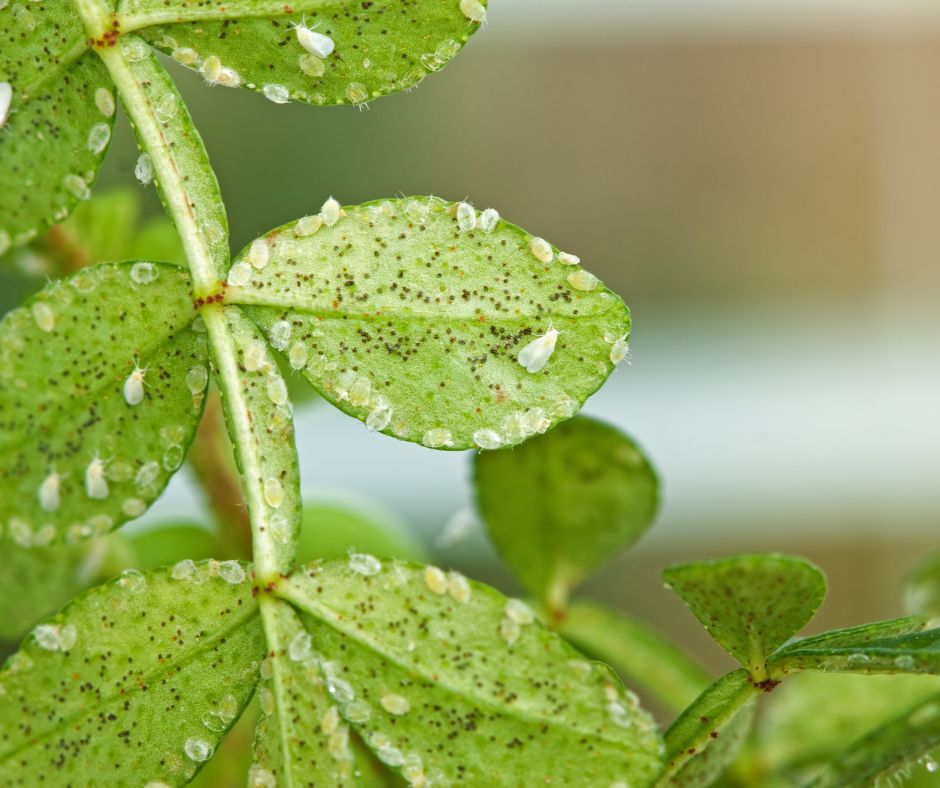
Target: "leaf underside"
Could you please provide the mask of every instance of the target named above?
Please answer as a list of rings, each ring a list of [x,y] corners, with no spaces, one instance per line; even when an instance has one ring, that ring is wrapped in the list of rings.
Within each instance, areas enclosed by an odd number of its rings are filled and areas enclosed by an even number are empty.
[[[826,590],[825,576],[812,563],[799,558],[773,554],[742,556],[670,567],[662,573],[667,586],[678,594],[709,633],[727,652],[757,675],[762,674],[766,657],[806,624],[821,604]]]
[[[211,78],[206,62],[209,57],[218,58],[222,66],[236,71],[240,86],[269,93],[276,87],[278,96],[317,105],[360,104],[413,87],[454,58],[479,26],[462,14],[458,0],[375,0],[365,3],[360,0],[305,0],[291,4],[243,1],[194,4],[198,21],[157,25],[140,30],[140,34],[168,55]],[[336,46],[332,53],[319,59],[302,47],[294,27],[300,23],[332,39]],[[163,2],[151,0],[126,0],[119,5],[119,15],[144,20],[164,16]],[[180,16],[194,14],[190,8]]]
[[[531,237],[519,228],[501,220],[492,232],[458,229],[452,204],[433,198],[411,198],[347,207],[343,219],[298,238],[296,222],[279,228],[264,237],[270,261],[261,269],[253,268],[245,285],[228,287],[228,300],[252,305],[244,309],[327,400],[374,429],[401,439],[443,449],[491,448],[515,444],[572,416],[613,370],[612,345],[630,331],[629,311],[617,296],[599,284],[590,291],[576,289],[567,280],[579,267],[538,261],[529,248]],[[553,327],[560,331],[554,351],[541,372],[529,372],[516,360],[521,349]],[[251,246],[237,258],[233,271],[245,262]]]
[[[0,10],[0,83],[10,83],[13,93],[7,121],[0,126],[0,255],[8,245],[23,245],[50,223],[63,220],[79,200],[86,199],[110,140],[114,119],[114,86],[104,66],[95,54],[85,50],[83,28],[70,3],[65,0],[44,0],[40,3],[6,3]],[[96,100],[96,93],[107,94],[108,101]]]
[[[924,619],[911,617],[865,625],[844,630],[838,630],[795,642],[778,651],[768,662],[768,669],[775,677],[799,670],[812,670],[857,673],[917,673],[940,674],[940,628],[929,628],[930,622]]]
[[[321,677],[318,664],[304,664],[311,649],[311,640],[293,608],[285,602],[275,602],[276,608],[266,621],[268,657],[259,689],[262,716],[256,727],[254,746],[254,762],[249,779],[258,784],[269,774],[282,785],[321,785],[343,788],[357,784],[354,774],[354,752],[350,746],[348,727],[341,719]]]
[[[662,742],[651,718],[606,666],[589,662],[538,622],[510,625],[512,605],[492,588],[463,580],[467,586],[427,582],[424,568],[400,562],[387,562],[362,574],[343,561],[313,564],[286,582],[285,595],[300,609],[315,650],[308,660],[318,666],[342,716],[384,763],[400,769],[407,779],[423,773],[433,785],[442,779],[476,785],[602,785],[620,780],[646,786],[659,774]]]
[[[125,263],[99,265],[49,285],[23,307],[8,314],[0,324],[0,482],[7,493],[0,498],[0,527],[2,535],[25,547],[45,545],[56,541],[73,541],[104,532],[145,512],[183,461],[203,408],[204,388],[191,388],[192,370],[204,381],[208,370],[206,339],[196,328],[188,272],[174,265]],[[124,386],[136,363],[145,370],[142,402],[132,406],[125,400]],[[88,472],[97,457],[103,464],[103,477],[88,490]]]
[[[250,567],[240,564],[241,575],[224,580],[217,561],[195,565],[188,579],[176,580],[165,570],[145,574],[129,572],[113,582],[82,595],[28,639],[0,673],[0,783],[6,786],[30,786],[48,782],[74,786],[146,784],[153,780],[173,786],[187,783],[252,696],[265,646],[263,634],[247,575]]]
[[[185,175],[187,200],[195,220],[204,235],[218,275],[222,276],[229,260],[228,223],[225,207],[221,197],[216,176],[210,164],[201,136],[193,123],[187,107],[174,82],[154,53],[142,40],[135,36],[126,36],[121,39],[122,50],[159,126],[160,144],[178,172]],[[154,172],[154,180],[164,205],[167,205],[159,173]]]
[[[650,524],[657,507],[658,482],[654,471],[637,446],[616,428],[580,416],[510,452],[488,452],[476,456],[474,466],[478,506],[491,538],[517,577],[530,592],[542,598],[564,595],[585,575],[603,561],[636,542]]]

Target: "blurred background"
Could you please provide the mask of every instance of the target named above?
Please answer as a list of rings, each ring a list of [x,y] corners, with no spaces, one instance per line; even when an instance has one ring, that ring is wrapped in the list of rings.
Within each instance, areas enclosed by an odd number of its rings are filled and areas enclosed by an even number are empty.
[[[276,105],[248,92],[205,88],[198,77],[172,64],[221,180],[236,249],[276,225],[317,210],[329,194],[348,204],[393,194],[430,193],[498,208],[503,216],[575,253],[634,309],[633,365],[623,365],[584,411],[622,426],[644,446],[662,474],[665,498],[657,526],[633,551],[614,560],[590,582],[587,592],[655,622],[718,669],[729,664],[679,601],[660,587],[659,572],[672,561],[765,550],[799,553],[817,562],[830,577],[830,595],[812,631],[899,614],[901,580],[937,543],[940,514],[940,219],[940,5],[928,0],[493,0],[488,26],[448,68],[408,94],[359,109]],[[511,590],[511,582],[474,519],[467,454],[434,452],[374,434],[327,405],[298,407],[298,444],[307,496],[365,500],[385,510],[432,550],[437,560]],[[178,474],[165,496],[132,530],[181,517],[200,519],[204,502],[189,477]],[[137,154],[126,122],[118,130],[98,187],[137,187],[133,173]],[[146,191],[146,211],[160,213],[152,187]]]

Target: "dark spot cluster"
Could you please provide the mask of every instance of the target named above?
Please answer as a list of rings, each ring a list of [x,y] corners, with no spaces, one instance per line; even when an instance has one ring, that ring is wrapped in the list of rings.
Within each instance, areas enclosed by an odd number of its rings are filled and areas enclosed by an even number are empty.
[[[248,583],[232,586],[217,578],[207,577],[198,585],[171,579],[165,570],[147,575],[145,591],[136,593],[117,582],[92,590],[65,609],[55,621],[73,624],[78,635],[68,652],[46,651],[30,638],[0,673],[6,707],[17,711],[0,715],[0,784],[14,786],[86,784],[92,775],[106,784],[142,784],[151,780],[176,784],[192,774],[197,766],[184,753],[185,740],[194,736],[216,745],[222,734],[208,729],[201,720],[225,701],[239,712],[251,695],[265,644],[256,609],[247,593]],[[196,571],[207,572],[204,563]]]
[[[7,526],[11,517],[22,520],[35,532],[51,522],[57,538],[77,539],[101,528],[114,526],[137,514],[124,510],[127,499],[153,501],[170,477],[165,461],[167,450],[176,443],[180,464],[202,410],[185,384],[187,372],[195,365],[208,365],[205,339],[188,328],[194,316],[187,273],[174,266],[160,266],[157,281],[143,286],[132,282],[129,263],[84,269],[69,280],[51,284],[26,306],[7,315],[0,325],[0,486],[13,493],[0,497],[0,522]],[[100,501],[89,498],[85,486],[85,470],[96,455],[104,462],[109,495]],[[141,404],[130,407],[123,398],[123,384],[136,365],[146,370]],[[42,509],[36,492],[53,471],[60,476],[60,505],[51,511]],[[141,484],[137,474],[150,462],[153,478]],[[37,322],[37,311],[52,329],[46,332]]]

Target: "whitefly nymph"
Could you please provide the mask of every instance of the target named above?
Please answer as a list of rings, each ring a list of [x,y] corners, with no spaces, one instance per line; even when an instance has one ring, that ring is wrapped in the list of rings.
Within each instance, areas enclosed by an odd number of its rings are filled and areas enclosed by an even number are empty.
[[[560,332],[551,325],[545,334],[537,338],[521,349],[518,355],[518,361],[529,373],[536,373],[543,369],[555,350],[557,338]]]

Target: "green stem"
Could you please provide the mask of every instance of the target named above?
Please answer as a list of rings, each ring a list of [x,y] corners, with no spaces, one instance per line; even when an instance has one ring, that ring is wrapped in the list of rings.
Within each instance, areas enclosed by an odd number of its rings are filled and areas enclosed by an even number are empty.
[[[240,459],[244,497],[249,509],[253,538],[253,558],[259,585],[276,580],[282,570],[288,569],[279,565],[276,546],[271,537],[271,524],[268,519],[263,489],[263,472],[262,461],[252,434],[251,423],[252,416],[241,383],[235,344],[224,313],[225,307],[219,304],[205,305],[201,310],[213,350],[219,385],[227,412],[229,433]]]
[[[150,157],[155,177],[160,184],[166,203],[166,208],[180,236],[193,279],[194,294],[197,298],[208,296],[219,289],[219,282],[208,238],[197,220],[193,203],[188,194],[185,174],[180,172],[172,152],[172,140],[167,138],[150,99],[117,45],[97,50],[115,83],[125,108],[136,129],[141,146]]]
[[[673,779],[692,758],[701,754],[729,726],[748,703],[763,691],[753,683],[747,669],[738,669],[717,680],[703,692],[683,713],[666,732],[666,768],[658,785],[669,785]]]
[[[197,177],[198,173],[181,171],[194,160],[176,155],[174,144],[157,114],[153,99],[147,89],[153,85],[144,81],[124,55],[119,43],[96,50],[110,73],[126,110],[135,128],[141,148],[150,156],[154,173],[162,192],[166,208],[182,240],[192,277],[194,294],[207,329],[217,372],[219,387],[226,401],[229,428],[243,476],[243,485],[251,519],[255,570],[259,585],[263,586],[275,580],[288,567],[280,565],[276,546],[271,537],[261,483],[263,459],[251,434],[251,412],[246,403],[238,365],[236,345],[221,303],[204,303],[206,298],[224,291],[210,240],[197,217],[200,196],[192,192],[189,184],[216,180]],[[90,36],[109,28],[112,19],[110,10],[99,4],[102,0],[73,0]]]

